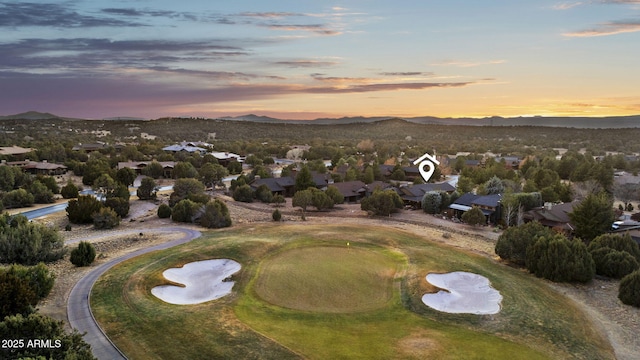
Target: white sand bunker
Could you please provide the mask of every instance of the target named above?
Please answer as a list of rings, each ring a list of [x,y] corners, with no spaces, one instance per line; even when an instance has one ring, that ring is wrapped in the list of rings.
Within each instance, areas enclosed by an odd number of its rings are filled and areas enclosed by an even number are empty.
[[[227,259],[215,259],[211,260],[199,261],[186,264],[181,268],[171,268],[164,271],[163,276],[168,280],[177,283],[186,285],[182,287],[170,285],[165,285],[154,287],[151,291],[153,295],[168,303],[179,305],[186,305],[197,304],[220,298],[230,293],[234,284],[232,281],[225,281],[228,277],[237,272],[241,269],[241,265],[233,260]]]
[[[434,294],[425,294],[422,298],[423,303],[430,307],[439,311],[450,313],[465,313],[482,315],[487,314],[495,314],[500,311],[502,298],[501,294],[496,290],[492,288],[488,279],[480,275],[466,272],[454,272],[446,274],[428,274],[425,279],[433,285],[437,287],[448,291],[442,290]]]

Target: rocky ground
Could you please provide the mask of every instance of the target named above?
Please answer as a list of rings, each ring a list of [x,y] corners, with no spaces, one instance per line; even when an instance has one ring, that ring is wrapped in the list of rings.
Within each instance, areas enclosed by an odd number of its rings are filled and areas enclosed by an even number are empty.
[[[68,256],[50,266],[57,277],[53,291],[39,306],[41,312],[66,322],[66,303],[72,287],[85,273],[108,258],[116,257],[140,248],[171,240],[175,235],[167,234],[146,234],[145,230],[169,225],[172,221],[156,218],[157,203],[132,200],[130,214],[115,231],[96,231],[90,226],[73,226],[71,231],[63,231],[67,222],[64,212],[37,220],[59,229],[71,247],[81,239],[90,241],[95,244],[98,255],[96,262],[89,268],[76,268],[68,261]],[[415,233],[433,240],[499,260],[493,250],[499,233],[491,227],[472,227],[436,217],[426,215],[419,211],[404,211],[389,218],[370,218],[356,205],[341,205],[339,209],[329,212],[307,212],[307,221],[317,223],[330,223],[343,222],[365,226],[384,225]],[[640,348],[640,309],[623,305],[617,298],[619,280],[596,279],[588,284],[556,284],[548,281],[549,286],[564,294],[590,315],[594,322],[609,339],[619,359],[636,359]],[[227,202],[235,226],[253,223],[272,221],[271,214],[274,209],[273,205],[236,203],[228,197],[218,196]],[[280,208],[285,222],[301,221],[300,211],[291,207],[289,198],[288,203]],[[162,195],[159,201],[166,201],[166,195]]]

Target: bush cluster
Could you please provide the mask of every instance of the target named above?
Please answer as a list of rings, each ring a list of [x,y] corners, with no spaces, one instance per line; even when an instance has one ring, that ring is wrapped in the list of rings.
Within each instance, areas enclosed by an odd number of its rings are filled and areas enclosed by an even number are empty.
[[[636,307],[640,307],[640,270],[636,270],[623,278],[620,283],[618,297],[624,304],[631,305]]]
[[[0,268],[0,319],[13,314],[27,314],[33,311],[33,308],[40,300],[45,298],[50,292],[54,284],[55,277],[42,262],[34,266],[11,265],[5,268]]]
[[[225,203],[218,199],[214,199],[205,205],[204,212],[199,220],[201,226],[208,228],[220,228],[227,227],[231,226],[232,221],[231,220],[229,211]]]
[[[392,190],[385,190],[383,191],[375,191],[371,196],[364,198],[361,202],[361,209],[373,214],[383,216],[388,216],[392,213],[396,212],[403,207],[404,203],[398,194]]]
[[[40,262],[53,262],[63,257],[65,253],[64,242],[61,236],[56,231],[41,224],[29,222],[26,217],[19,215],[12,217],[5,213],[0,218],[0,263],[14,263],[26,265],[34,265]]]
[[[588,249],[595,261],[597,274],[619,279],[640,268],[640,248],[637,243],[633,240],[629,234],[622,236],[609,234],[605,234],[597,237],[589,243]]]
[[[171,217],[172,213],[172,210],[170,206],[166,204],[163,203],[158,207],[157,214],[159,218],[167,218]]]
[[[586,247],[580,239],[569,240],[563,235],[558,233],[551,236],[543,236],[538,238],[527,250],[527,255],[526,266],[529,271],[537,276],[556,282],[587,282],[591,280],[595,274],[595,264]]]
[[[70,262],[78,267],[82,267],[90,265],[94,261],[96,256],[96,252],[94,246],[89,242],[81,241],[77,248],[73,249],[70,255]]]
[[[520,226],[507,228],[499,238],[496,244],[495,251],[501,258],[526,267],[532,274],[557,282],[589,282],[595,274],[596,266],[594,261],[585,244],[579,239],[570,240],[562,234],[556,233],[536,222],[531,222]]]

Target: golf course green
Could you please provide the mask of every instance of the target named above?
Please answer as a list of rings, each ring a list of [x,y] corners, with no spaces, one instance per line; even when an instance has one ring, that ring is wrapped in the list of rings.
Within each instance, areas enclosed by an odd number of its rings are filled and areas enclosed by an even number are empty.
[[[594,329],[588,317],[569,301],[540,280],[522,271],[499,264],[488,258],[451,248],[414,234],[385,227],[370,227],[299,223],[294,225],[272,224],[245,226],[207,232],[199,239],[171,249],[150,253],[122,263],[104,274],[92,290],[91,304],[95,317],[112,341],[131,359],[226,359],[471,359],[614,359],[613,352],[604,336]],[[151,294],[152,287],[170,284],[161,274],[164,270],[181,266],[190,262],[209,259],[232,259],[242,265],[242,269],[230,278],[236,282],[231,294],[219,299],[196,305],[174,305],[166,303]],[[503,297],[501,311],[494,315],[450,314],[431,309],[421,301],[423,294],[438,290],[425,281],[427,273],[442,272],[465,271],[485,276]]]

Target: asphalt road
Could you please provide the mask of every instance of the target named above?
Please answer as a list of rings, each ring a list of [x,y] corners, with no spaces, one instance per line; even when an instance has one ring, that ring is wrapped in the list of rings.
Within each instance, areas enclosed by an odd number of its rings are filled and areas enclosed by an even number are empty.
[[[168,228],[148,229],[141,229],[144,233],[157,232],[183,233],[185,235],[178,239],[151,247],[139,250],[109,261],[95,268],[82,278],[78,282],[71,291],[68,302],[67,307],[68,318],[71,326],[76,329],[81,333],[85,333],[84,340],[91,345],[93,355],[99,359],[109,360],[126,359],[126,357],[108,338],[99,326],[94,318],[90,308],[90,293],[94,284],[101,275],[115,265],[121,262],[149,252],[170,248],[190,241],[200,236],[200,231],[177,227],[166,227]]]

